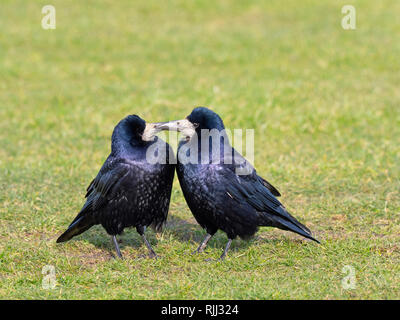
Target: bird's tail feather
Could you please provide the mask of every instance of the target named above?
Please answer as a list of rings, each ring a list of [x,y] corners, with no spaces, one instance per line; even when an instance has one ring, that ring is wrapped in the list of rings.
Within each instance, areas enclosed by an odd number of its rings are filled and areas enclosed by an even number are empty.
[[[62,235],[57,239],[56,243],[64,242],[69,240],[75,236],[80,234],[92,227],[94,224],[92,219],[86,216],[82,216],[77,219],[74,220],[74,221]]]
[[[291,221],[285,218],[278,216],[273,215],[275,216],[268,215],[268,217],[266,217],[267,222],[268,221],[266,225],[271,226],[277,227],[284,230],[288,230],[296,233],[314,241],[318,243],[321,243],[311,235],[311,231],[306,227],[295,219],[294,217],[292,222]]]

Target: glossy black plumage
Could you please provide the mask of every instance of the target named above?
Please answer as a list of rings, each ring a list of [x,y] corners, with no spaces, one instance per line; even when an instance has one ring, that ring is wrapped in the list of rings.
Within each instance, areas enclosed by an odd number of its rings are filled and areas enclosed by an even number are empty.
[[[260,226],[270,226],[291,231],[318,242],[311,234],[310,230],[289,214],[285,208],[275,196],[279,196],[280,192],[268,182],[259,176],[254,168],[238,153],[228,144],[234,157],[231,164],[223,163],[227,153],[221,152],[219,162],[198,164],[189,163],[183,164],[178,156],[177,173],[183,193],[189,207],[198,223],[207,231],[208,235],[196,251],[202,251],[211,237],[218,230],[224,231],[230,239],[234,239],[238,236],[245,239],[255,234]],[[216,113],[206,108],[200,107],[195,109],[186,119],[195,125],[198,140],[197,145],[199,154],[210,153],[209,158],[213,159],[211,149],[201,150],[201,129],[216,129],[220,131],[225,128],[221,118]],[[237,168],[247,168],[249,174],[241,175],[237,174]],[[181,142],[178,149],[178,155],[183,147],[187,147],[189,138]],[[230,240],[221,258],[225,256],[231,242]]]
[[[142,236],[151,253],[151,248],[144,236],[145,227],[150,226],[159,231],[167,218],[175,167],[174,161],[168,162],[169,156],[173,157],[173,153],[168,144],[157,137],[152,141],[143,141],[142,136],[146,126],[146,122],[136,115],[131,115],[120,121],[113,131],[112,137],[111,152],[95,179],[88,186],[86,196],[86,202],[77,216],[72,222],[66,231],[58,238],[56,242],[64,242],[85,231],[94,225],[100,224],[104,227],[108,234],[112,235],[118,254],[120,250],[114,236],[121,233],[125,227],[135,227]],[[158,151],[166,153],[167,164],[149,163],[146,157],[147,152],[156,142],[160,147]]]

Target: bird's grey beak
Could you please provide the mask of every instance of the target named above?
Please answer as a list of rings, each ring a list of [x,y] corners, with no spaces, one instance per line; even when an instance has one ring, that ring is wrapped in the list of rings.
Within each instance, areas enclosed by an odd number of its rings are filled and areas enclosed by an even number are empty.
[[[179,120],[167,122],[164,122],[154,123],[156,129],[160,130],[179,131],[183,130],[190,122],[188,120],[184,119],[185,120]]]
[[[160,130],[178,131],[182,133],[187,139],[189,139],[196,133],[196,129],[198,125],[193,123],[186,119],[181,119],[183,120],[178,120],[174,121],[157,123],[155,124],[157,129]]]
[[[142,140],[145,141],[153,141],[155,137],[156,134],[162,130],[158,128],[157,127],[157,123],[146,123],[146,125],[142,135]]]

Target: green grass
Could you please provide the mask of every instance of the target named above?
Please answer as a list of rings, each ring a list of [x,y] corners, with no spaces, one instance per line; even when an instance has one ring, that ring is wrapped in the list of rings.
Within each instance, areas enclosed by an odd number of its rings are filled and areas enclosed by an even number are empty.
[[[396,1],[352,0],[357,12],[357,30],[346,31],[341,28],[341,7],[349,2],[335,1],[174,1],[167,5],[160,1],[27,1],[1,0],[0,9],[0,298],[23,299],[108,299],[400,299],[400,182],[400,72],[400,2]],[[168,225],[160,236],[149,231],[149,239],[162,259],[153,260],[142,257],[146,250],[135,230],[127,230],[122,237],[123,261],[113,259],[110,239],[101,227],[96,227],[66,244],[56,244],[55,240],[82,207],[85,188],[98,171],[109,152],[112,129],[119,120],[128,114],[136,113],[149,121],[164,121],[184,117],[197,105],[209,106],[220,114],[228,128],[254,128],[256,133],[255,164],[259,174],[271,181],[283,194],[282,201],[291,212],[313,230],[323,244],[317,245],[282,230],[264,228],[249,242],[236,240],[226,262],[205,263],[205,257],[219,257],[226,242],[226,235],[218,232],[204,255],[190,255],[205,233],[193,219],[175,179]],[[57,8],[57,30],[43,30],[41,8],[50,2]],[[56,271],[57,287],[51,290],[42,289],[42,268],[52,264]],[[347,290],[342,287],[344,265],[354,266],[357,283],[355,289]]]

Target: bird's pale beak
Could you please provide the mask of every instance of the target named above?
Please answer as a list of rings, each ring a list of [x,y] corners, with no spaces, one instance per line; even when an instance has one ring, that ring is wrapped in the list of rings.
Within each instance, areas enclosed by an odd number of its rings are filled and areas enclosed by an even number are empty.
[[[158,128],[157,129],[156,123],[146,123],[146,125],[142,135],[142,140],[145,141],[153,141],[155,137],[156,134],[162,130]]]
[[[167,122],[165,122],[155,123],[155,127],[159,130],[179,131],[180,132],[185,136],[187,137],[191,137],[195,134],[197,126],[188,120],[186,119],[181,119],[183,120],[178,120]]]
[[[154,123],[156,129],[161,130],[177,131],[181,131],[189,121],[185,119],[186,120],[175,120],[177,121],[164,122]]]

